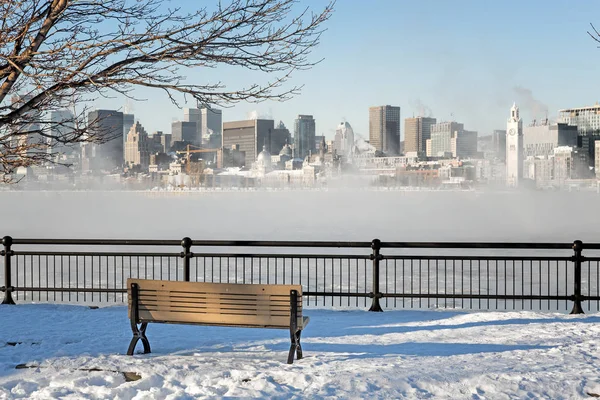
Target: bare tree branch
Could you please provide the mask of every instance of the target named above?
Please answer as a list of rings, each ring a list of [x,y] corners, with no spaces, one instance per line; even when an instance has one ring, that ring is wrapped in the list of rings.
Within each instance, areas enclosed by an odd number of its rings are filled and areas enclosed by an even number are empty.
[[[165,92],[176,106],[180,96],[189,96],[200,105],[227,105],[241,101],[285,100],[298,93],[300,87],[286,85],[293,71],[312,67],[320,61],[310,59],[311,52],[319,42],[323,27],[333,11],[333,2],[314,14],[308,8],[298,9],[297,0],[231,0],[188,13],[167,7],[171,4],[163,0],[0,0],[0,172],[6,180],[17,168],[55,161],[52,151],[60,146],[91,142],[102,143],[113,138],[90,130],[91,121],[86,121],[87,104],[110,93],[132,97],[135,87],[147,87]],[[226,66],[266,73],[271,79],[265,84],[250,82],[244,87],[227,87],[224,82],[208,83],[188,79],[184,73],[201,68],[214,68]],[[49,121],[46,115],[51,111],[77,108],[70,121]]]

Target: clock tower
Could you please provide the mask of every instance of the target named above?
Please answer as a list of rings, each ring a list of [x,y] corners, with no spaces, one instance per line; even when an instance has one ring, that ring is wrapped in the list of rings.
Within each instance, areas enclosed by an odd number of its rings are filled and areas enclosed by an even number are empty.
[[[523,177],[523,136],[522,121],[519,115],[519,109],[514,103],[510,112],[510,117],[507,122],[506,141],[506,182],[508,187],[519,187],[519,182]]]

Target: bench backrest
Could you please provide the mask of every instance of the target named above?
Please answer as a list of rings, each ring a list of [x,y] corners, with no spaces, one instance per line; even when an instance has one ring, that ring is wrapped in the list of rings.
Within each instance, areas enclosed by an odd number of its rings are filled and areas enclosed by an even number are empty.
[[[290,328],[290,292],[295,289],[298,294],[297,298],[298,310],[298,326],[302,326],[302,289],[300,285],[231,284],[219,283],[188,282],[157,280],[127,279],[130,317],[132,299],[131,292],[133,283],[138,284],[138,322],[156,322],[194,324]]]

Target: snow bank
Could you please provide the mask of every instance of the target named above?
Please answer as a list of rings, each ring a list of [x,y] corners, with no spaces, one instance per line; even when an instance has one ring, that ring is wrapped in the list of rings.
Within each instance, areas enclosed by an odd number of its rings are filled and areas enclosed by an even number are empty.
[[[45,398],[190,399],[202,397],[323,398],[438,398],[444,399],[561,398],[589,398],[588,393],[600,393],[600,373],[597,361],[600,317],[587,315],[577,316],[529,312],[475,313],[429,311],[397,311],[378,313],[360,311],[306,310],[312,319],[303,336],[305,358],[290,365],[285,364],[288,347],[288,333],[284,330],[250,329],[151,324],[147,332],[154,353],[129,357],[124,355],[131,336],[126,307],[91,309],[82,306],[22,304],[15,306],[0,306],[0,399],[25,398]],[[113,371],[136,372],[143,377],[128,383],[122,374]],[[24,369],[14,369],[23,363],[40,367]],[[103,371],[83,371],[97,368]]]

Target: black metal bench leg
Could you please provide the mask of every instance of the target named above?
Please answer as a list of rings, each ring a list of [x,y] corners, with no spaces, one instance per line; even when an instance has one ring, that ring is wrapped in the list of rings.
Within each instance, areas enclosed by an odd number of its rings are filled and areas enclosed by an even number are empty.
[[[294,357],[294,353],[295,353],[298,347],[298,342],[296,334],[292,332],[290,332],[291,345],[289,351],[287,363],[289,364],[293,364]]]
[[[133,355],[137,342],[141,339],[144,349],[144,354],[151,352],[149,341],[145,334],[148,323],[142,323],[138,329],[137,324],[132,324],[133,337],[128,348],[127,355]]]
[[[296,341],[297,345],[296,354],[296,359],[299,360],[303,358],[302,348],[301,346],[300,339],[302,331],[301,330],[296,333]]]

